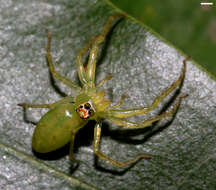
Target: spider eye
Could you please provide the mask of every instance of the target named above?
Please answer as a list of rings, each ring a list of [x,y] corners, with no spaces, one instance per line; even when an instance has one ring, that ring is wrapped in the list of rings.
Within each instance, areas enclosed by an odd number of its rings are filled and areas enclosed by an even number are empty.
[[[88,103],[85,103],[84,106],[85,109],[89,110],[91,107],[92,106]]]
[[[92,109],[91,108],[88,112],[89,116],[95,115],[94,114],[94,110]]]
[[[87,102],[86,103],[80,104],[76,110],[77,113],[79,114],[80,118],[84,119],[88,119],[90,116],[94,115],[94,111],[95,113],[93,106],[92,107],[91,103]]]

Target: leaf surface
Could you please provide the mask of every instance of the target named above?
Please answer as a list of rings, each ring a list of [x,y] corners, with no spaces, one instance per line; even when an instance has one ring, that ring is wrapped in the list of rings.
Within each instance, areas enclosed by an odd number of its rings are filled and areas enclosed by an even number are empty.
[[[213,189],[216,185],[215,177],[216,155],[216,83],[204,71],[200,70],[192,60],[188,61],[185,80],[180,93],[188,93],[189,97],[184,99],[178,111],[174,117],[165,119],[144,130],[129,130],[118,127],[106,121],[103,124],[101,147],[103,153],[118,160],[124,161],[140,153],[145,153],[152,156],[152,160],[140,160],[136,165],[125,171],[114,167],[110,164],[95,158],[92,150],[93,128],[95,123],[91,123],[78,132],[75,144],[75,157],[81,164],[77,167],[69,161],[67,155],[68,147],[60,151],[44,156],[33,154],[31,147],[31,139],[35,126],[31,122],[37,122],[47,110],[35,109],[28,109],[25,114],[22,109],[16,105],[20,103],[52,103],[61,98],[62,92],[74,95],[68,88],[56,81],[51,81],[45,57],[45,53],[47,38],[44,30],[48,28],[52,35],[52,53],[57,71],[78,83],[75,60],[77,53],[92,37],[100,32],[107,18],[115,12],[115,8],[107,1],[88,0],[54,1],[40,1],[27,0],[11,1],[7,0],[0,4],[0,61],[0,118],[0,189],[107,189],[209,189]],[[96,78],[98,82],[109,73],[113,73],[113,78],[104,85],[107,95],[114,103],[118,102],[122,94],[127,94],[127,99],[122,107],[136,107],[150,105],[153,100],[179,76],[183,60],[185,56],[144,25],[131,18],[116,23],[106,42],[102,45],[97,65]],[[173,92],[160,104],[158,108],[146,116],[131,118],[138,121],[158,114],[163,111],[169,110],[176,101]]]

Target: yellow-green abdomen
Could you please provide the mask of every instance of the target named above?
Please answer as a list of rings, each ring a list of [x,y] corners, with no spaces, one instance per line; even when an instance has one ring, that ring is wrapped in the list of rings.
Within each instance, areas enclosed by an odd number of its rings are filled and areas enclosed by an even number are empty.
[[[47,112],[41,119],[37,125],[37,126],[34,132],[32,142],[32,147],[34,151],[41,153],[45,153],[50,152],[62,147],[69,142],[70,142],[71,138],[72,132],[75,133],[89,121],[85,120],[84,120],[80,118],[76,111],[76,107],[72,104],[67,103],[69,104],[63,104]]]

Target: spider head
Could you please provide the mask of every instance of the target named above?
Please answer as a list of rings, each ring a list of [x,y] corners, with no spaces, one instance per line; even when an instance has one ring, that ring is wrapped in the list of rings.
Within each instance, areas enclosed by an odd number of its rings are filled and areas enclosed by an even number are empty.
[[[108,99],[104,98],[105,94],[105,93],[103,90],[98,92],[92,90],[91,92],[89,89],[88,93],[81,93],[76,97],[75,101],[76,111],[81,119],[99,120],[100,120],[102,115],[100,114],[102,113],[108,108],[111,103]]]
[[[76,110],[80,117],[80,118],[84,119],[88,119],[89,117],[94,115],[95,111],[95,110],[91,102],[90,101],[80,104]]]

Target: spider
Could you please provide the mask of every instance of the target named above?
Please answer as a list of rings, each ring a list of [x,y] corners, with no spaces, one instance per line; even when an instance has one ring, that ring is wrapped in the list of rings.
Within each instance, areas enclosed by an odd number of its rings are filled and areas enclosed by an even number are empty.
[[[183,98],[187,96],[186,94],[180,96],[175,106],[169,111],[148,119],[139,123],[125,119],[133,116],[146,114],[156,108],[161,101],[176,88],[181,84],[184,78],[186,69],[186,63],[188,56],[183,62],[183,67],[180,75],[176,81],[174,82],[157,97],[156,97],[151,105],[146,107],[122,109],[118,108],[123,104],[125,98],[124,94],[116,105],[111,105],[111,101],[105,98],[105,94],[104,90],[100,90],[100,87],[107,81],[111,79],[112,75],[110,74],[97,84],[95,84],[95,76],[96,62],[98,53],[99,45],[105,41],[106,37],[110,30],[113,22],[118,15],[118,14],[109,17],[101,33],[95,36],[88,42],[84,48],[80,50],[77,56],[76,61],[78,72],[78,76],[81,83],[81,87],[55,71],[50,51],[51,41],[51,34],[47,29],[46,31],[48,39],[46,53],[50,73],[57,79],[69,87],[77,93],[77,97],[67,96],[58,101],[51,104],[28,104],[22,103],[18,105],[24,108],[46,108],[50,109],[40,120],[35,128],[32,140],[32,147],[36,152],[43,153],[47,153],[58,149],[70,142],[69,157],[70,160],[75,161],[73,158],[73,147],[76,133],[87,124],[89,120],[95,120],[96,124],[94,129],[93,152],[100,158],[111,163],[116,166],[124,168],[123,167],[129,166],[142,158],[151,158],[150,156],[142,154],[138,155],[132,159],[122,162],[117,161],[105,155],[100,151],[100,147],[102,120],[106,119],[119,126],[131,128],[135,129],[140,128],[144,128],[156,121],[174,114],[179,106]],[[84,53],[88,51],[89,47],[90,49],[88,62],[86,67],[84,67],[82,57]]]

